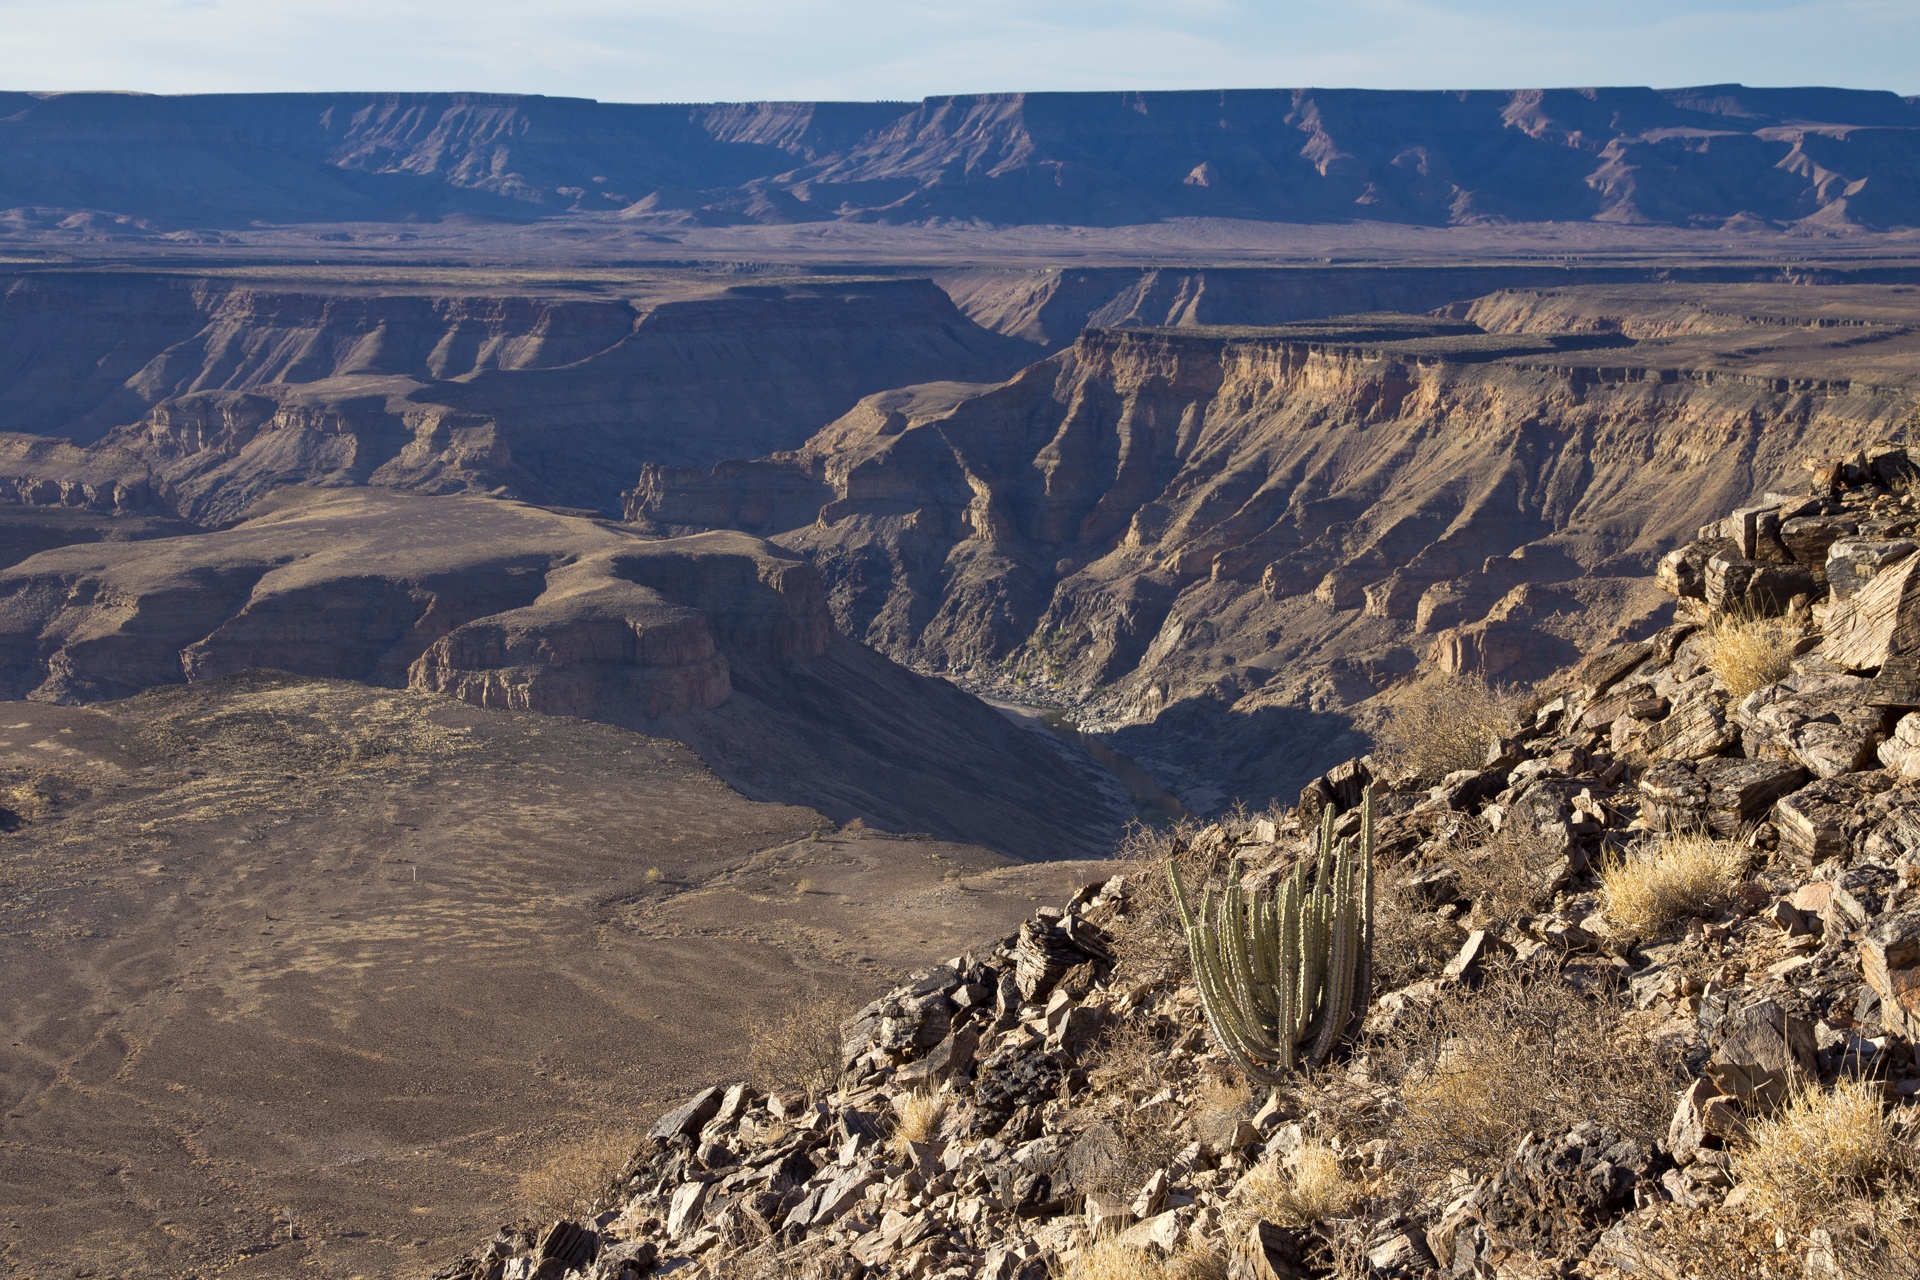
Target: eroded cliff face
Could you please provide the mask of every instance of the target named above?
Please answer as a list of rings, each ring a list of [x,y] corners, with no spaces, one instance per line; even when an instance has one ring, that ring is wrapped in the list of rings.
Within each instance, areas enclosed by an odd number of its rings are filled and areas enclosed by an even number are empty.
[[[943,683],[907,673],[835,633],[818,572],[793,555],[736,532],[653,541],[601,522],[490,498],[290,489],[272,496],[251,518],[223,532],[70,545],[29,557],[0,574],[0,695],[69,703],[123,697],[157,685],[214,680],[256,667],[442,693],[479,706],[591,718],[690,743],[721,776],[752,796],[805,804],[844,819],[859,814],[895,827],[952,833],[1026,854],[1079,849],[1112,834],[1113,804],[1088,775],[1038,737]]]
[[[800,281],[734,286],[694,279],[652,291],[584,283],[574,296],[465,281],[474,291],[389,291],[317,281],[306,287],[187,275],[51,272],[17,275],[0,294],[0,425],[15,433],[0,437],[0,497],[107,511],[163,510],[206,523],[233,520],[276,483],[367,484],[426,492],[497,492],[558,504],[617,510],[619,490],[644,460],[692,465],[795,446],[870,391],[937,376],[1001,378],[1031,358],[1028,344],[978,328],[927,280]]]
[[[840,625],[901,661],[1068,701],[1180,775],[1226,779],[1198,801],[1285,795],[1299,773],[1354,744],[1346,714],[1422,662],[1511,681],[1546,676],[1588,643],[1647,626],[1665,606],[1647,583],[1654,560],[1717,513],[1789,477],[1807,452],[1841,452],[1894,430],[1912,411],[1908,385],[1783,377],[1760,359],[1750,371],[1661,363],[1679,352],[1608,335],[1489,334],[1467,321],[1371,317],[1330,329],[1090,331],[1063,353],[972,396],[908,391],[872,397],[795,453],[701,477],[650,470],[630,497],[629,516],[660,528],[692,528],[718,512],[806,554],[821,570]],[[1184,769],[1164,742],[1126,725],[1178,731]],[[812,520],[780,530],[812,492]]]

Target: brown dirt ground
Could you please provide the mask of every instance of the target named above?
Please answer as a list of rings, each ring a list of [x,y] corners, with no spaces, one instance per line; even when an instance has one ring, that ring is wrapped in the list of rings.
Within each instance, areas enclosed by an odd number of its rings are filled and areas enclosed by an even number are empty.
[[[863,997],[901,971],[1008,932],[1025,913],[1098,873],[1098,863],[1018,864],[976,847],[834,827],[809,809],[750,802],[716,780],[685,747],[588,722],[484,711],[424,694],[255,674],[82,710],[15,702],[0,707],[0,925],[0,1272],[26,1276],[386,1276],[429,1272],[511,1214],[515,1182],[571,1133],[642,1125],[695,1085],[737,1074],[744,1034],[812,992]]]

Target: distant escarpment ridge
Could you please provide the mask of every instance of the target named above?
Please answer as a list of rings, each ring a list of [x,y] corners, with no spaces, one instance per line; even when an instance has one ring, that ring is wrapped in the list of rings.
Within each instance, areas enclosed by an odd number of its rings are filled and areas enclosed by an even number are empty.
[[[1128,225],[1191,217],[1306,223],[1369,221],[1434,226],[1495,222],[1591,222],[1679,227],[1920,227],[1920,100],[1885,92],[1725,85],[1678,89],[1619,88],[1451,92],[1297,89],[960,95],[907,103],[602,104],[591,100],[484,94],[380,93],[158,96],[106,93],[0,93],[0,230],[145,236],[177,230],[477,216],[518,220],[598,214],[632,219],[637,227],[828,222]]]

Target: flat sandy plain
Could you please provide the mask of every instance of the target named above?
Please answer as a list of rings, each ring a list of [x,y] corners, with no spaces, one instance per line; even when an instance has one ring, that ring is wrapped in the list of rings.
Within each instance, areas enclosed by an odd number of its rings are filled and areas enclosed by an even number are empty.
[[[482,710],[428,695],[257,673],[80,710],[21,702],[0,707],[0,818],[0,1097],[0,1273],[22,1276],[377,1276],[427,1273],[510,1214],[518,1177],[573,1133],[642,1126],[694,1085],[739,1074],[742,1036],[812,993],[866,996],[899,972],[1009,931],[1038,901],[1056,901],[1100,868],[1090,862],[1018,865],[980,848],[836,827],[807,809],[751,802],[722,785],[683,747],[590,722]]]

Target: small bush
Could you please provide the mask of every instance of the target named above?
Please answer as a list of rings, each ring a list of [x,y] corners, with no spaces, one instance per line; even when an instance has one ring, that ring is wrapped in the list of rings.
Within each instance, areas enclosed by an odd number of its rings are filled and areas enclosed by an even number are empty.
[[[1090,1124],[1102,1125],[1115,1135],[1110,1186],[1082,1188],[1131,1193],[1156,1170],[1167,1167],[1190,1138],[1178,1106],[1171,1100],[1149,1106],[1145,1104],[1164,1090],[1177,1086],[1171,1047],[1180,1029],[1167,1019],[1135,1015],[1113,1025],[1089,1059],[1087,1073],[1093,1105],[1083,1109]]]
[[[1190,959],[1167,877],[1167,862],[1176,862],[1189,885],[1202,885],[1224,873],[1227,851],[1224,844],[1195,845],[1200,828],[1189,821],[1165,828],[1136,825],[1130,828],[1116,856],[1128,881],[1128,926],[1117,938],[1118,961],[1135,976],[1153,981],[1184,970]]]
[[[1562,855],[1530,823],[1511,819],[1495,831],[1476,821],[1463,825],[1445,859],[1455,868],[1461,893],[1475,903],[1475,918],[1482,923],[1501,924],[1540,910],[1550,902],[1557,876],[1563,865]]]
[[[1897,1136],[1888,1120],[1878,1084],[1844,1078],[1830,1090],[1813,1089],[1797,1094],[1774,1117],[1754,1122],[1748,1140],[1735,1154],[1735,1171],[1753,1207],[1793,1227],[1811,1227],[1845,1221],[1855,1202],[1908,1191],[1917,1166],[1913,1148]]]
[[[898,1096],[893,1102],[894,1119],[891,1145],[902,1156],[909,1155],[908,1145],[926,1143],[935,1133],[944,1114],[947,1100],[942,1096],[925,1093],[912,1093]]]
[[[641,1136],[617,1129],[572,1135],[555,1148],[544,1161],[520,1177],[517,1196],[521,1209],[532,1218],[550,1220],[583,1216],[595,1208],[597,1202],[612,1192],[614,1180],[641,1145]]]
[[[1335,1152],[1321,1143],[1308,1143],[1283,1159],[1268,1158],[1251,1170],[1235,1188],[1233,1206],[1228,1215],[1233,1235],[1241,1233],[1256,1219],[1287,1226],[1309,1226],[1350,1213],[1366,1196],[1365,1186],[1345,1173]]]
[[[1252,1092],[1244,1082],[1231,1082],[1215,1079],[1202,1084],[1195,1092],[1191,1108],[1191,1120],[1197,1139],[1216,1152],[1224,1150],[1228,1147],[1241,1122],[1249,1119],[1253,1111]]]
[[[841,1025],[854,1010],[852,1002],[840,997],[817,995],[802,1001],[784,1017],[755,1031],[748,1040],[746,1058],[751,1081],[764,1090],[797,1088],[805,1090],[810,1101],[817,1101],[838,1087],[842,1070]]]
[[[1790,674],[1793,650],[1804,634],[1801,625],[1785,618],[1757,617],[1741,614],[1716,615],[1709,624],[1704,643],[1704,656],[1710,668],[1737,700]]]
[[[1063,1280],[1165,1280],[1166,1270],[1153,1254],[1145,1250],[1120,1244],[1112,1239],[1095,1242],[1077,1251],[1065,1265],[1055,1272]]]
[[[1377,753],[1387,765],[1413,770],[1423,778],[1437,779],[1456,770],[1482,768],[1493,740],[1513,730],[1523,700],[1517,692],[1491,685],[1482,677],[1467,675],[1447,676],[1433,675],[1396,693],[1381,733]]]
[[[1586,997],[1551,974],[1514,966],[1490,972],[1480,989],[1453,988],[1381,1045],[1375,1078],[1399,1086],[1401,1108],[1378,1121],[1381,1134],[1397,1144],[1396,1166],[1413,1179],[1442,1180],[1457,1166],[1475,1175],[1493,1171],[1526,1133],[1557,1136],[1583,1121],[1597,1121],[1621,1135],[1649,1142],[1665,1135],[1680,1075],[1672,1049],[1640,1033],[1627,1019],[1628,1010],[1614,999]]]
[[[1735,844],[1700,833],[1672,833],[1652,849],[1613,860],[1600,869],[1606,914],[1635,938],[1651,938],[1680,920],[1714,911],[1741,880],[1747,867],[1748,852]]]

